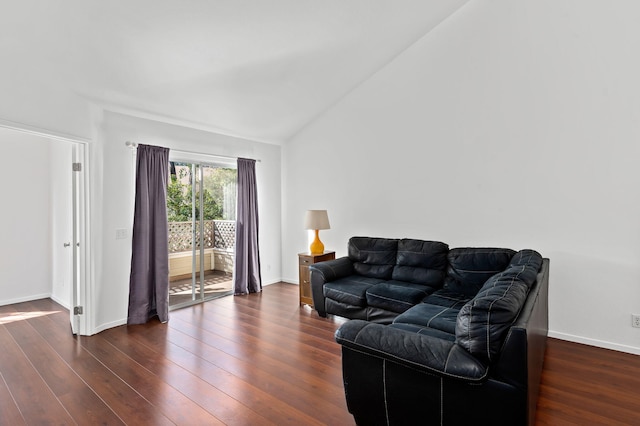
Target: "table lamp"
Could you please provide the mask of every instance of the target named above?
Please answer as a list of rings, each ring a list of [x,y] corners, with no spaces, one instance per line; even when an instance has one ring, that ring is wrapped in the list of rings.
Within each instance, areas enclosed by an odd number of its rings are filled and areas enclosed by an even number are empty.
[[[305,217],[305,229],[314,230],[315,232],[315,238],[309,248],[310,254],[322,254],[324,251],[324,245],[319,238],[319,230],[330,229],[327,211],[325,210],[307,210]]]

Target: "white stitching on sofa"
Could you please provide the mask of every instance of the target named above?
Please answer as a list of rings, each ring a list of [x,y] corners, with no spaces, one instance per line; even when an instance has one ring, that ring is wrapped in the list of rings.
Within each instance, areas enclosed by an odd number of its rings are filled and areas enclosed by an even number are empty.
[[[490,325],[490,319],[492,311],[492,308],[497,301],[504,299],[507,294],[514,284],[516,280],[522,272],[526,269],[526,265],[523,265],[521,270],[513,277],[511,282],[505,290],[501,296],[493,300],[489,306],[487,312],[486,335],[486,343],[487,359],[492,360],[490,349],[490,334],[489,332],[490,328],[489,323]]]
[[[449,360],[453,349],[453,346],[452,346],[449,351],[447,355],[447,356],[443,369],[445,372],[447,371],[448,363]]]
[[[395,299],[394,299],[376,294],[371,294],[367,293],[367,295],[371,295],[373,297],[379,298],[396,302],[412,306],[414,306],[415,305],[409,302],[406,302]]]
[[[366,346],[345,338],[340,338],[343,340],[361,348],[368,348],[369,352],[355,347],[348,347],[348,349],[362,354],[380,359],[387,359],[378,355],[371,353],[372,350],[380,354],[382,354],[399,361],[398,364],[424,374],[440,377],[443,375],[448,377],[470,381],[469,376],[463,376],[450,373],[409,360],[396,356],[393,354]],[[480,377],[474,380],[481,382],[487,377],[489,370],[490,369],[486,368],[484,374]],[[414,364],[412,366],[406,364]]]
[[[443,310],[442,310],[435,315],[431,317],[426,325],[428,327],[430,327],[431,321],[445,312],[446,311],[451,309],[447,307],[444,307]]]
[[[444,411],[443,407],[444,403],[444,398],[443,383],[443,379],[441,376],[440,381],[440,425],[442,426],[444,423],[444,418],[443,420],[444,415]]]
[[[330,288],[330,290],[343,294],[347,294],[355,296],[355,294],[348,292],[340,290],[336,288]]]
[[[383,395],[385,407],[385,412],[386,422],[387,426],[391,425],[390,424],[389,418],[389,414],[387,398],[386,369],[386,359],[383,359]]]
[[[460,299],[439,294],[432,293],[433,296],[435,297],[439,297],[445,299],[454,301],[459,302],[460,302]]]

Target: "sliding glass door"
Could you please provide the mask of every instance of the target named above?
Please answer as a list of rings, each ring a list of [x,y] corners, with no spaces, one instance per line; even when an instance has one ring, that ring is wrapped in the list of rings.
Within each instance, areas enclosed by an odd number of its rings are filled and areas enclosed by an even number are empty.
[[[232,276],[234,260],[235,233],[236,189],[237,173],[235,167],[231,165],[206,163],[205,162],[174,159],[170,163],[170,173],[167,192],[167,207],[169,226],[169,264],[170,280],[169,301],[170,309],[186,306],[232,293]]]

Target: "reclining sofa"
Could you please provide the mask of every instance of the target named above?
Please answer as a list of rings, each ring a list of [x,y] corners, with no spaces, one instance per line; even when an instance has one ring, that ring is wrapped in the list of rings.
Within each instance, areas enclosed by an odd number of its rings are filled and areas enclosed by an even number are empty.
[[[516,251],[499,248],[450,248],[443,242],[402,239],[352,237],[348,244],[348,256],[310,266],[313,305],[321,317],[331,314],[352,319],[338,329],[335,336],[342,349],[343,378],[348,409],[358,425],[447,424],[468,424],[515,425],[534,424],[538,392],[548,329],[548,285],[549,261],[533,250]]]

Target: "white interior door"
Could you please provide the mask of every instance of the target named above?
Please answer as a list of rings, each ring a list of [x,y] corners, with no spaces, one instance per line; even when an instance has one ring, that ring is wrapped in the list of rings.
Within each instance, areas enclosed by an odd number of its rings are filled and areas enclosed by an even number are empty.
[[[85,145],[77,143],[72,147],[72,240],[71,244],[72,260],[70,302],[70,323],[73,334],[87,334],[88,325],[86,320],[88,312],[85,311],[87,283],[87,272],[86,259],[88,259],[87,218],[86,189],[86,176],[87,156]]]
[[[68,309],[71,305],[70,292],[73,277],[72,270],[72,259],[73,251],[71,247],[73,234],[72,217],[72,179],[71,168],[73,143],[58,141],[49,141],[50,153],[49,152],[50,164],[49,184],[52,249],[52,281],[51,298]]]
[[[81,162],[78,158],[79,147],[74,145],[72,156],[72,167],[71,171],[72,175],[72,239],[71,243],[72,261],[70,299],[70,323],[73,334],[78,334],[79,328],[79,320],[78,297],[79,293],[78,288],[80,280],[78,271],[79,267],[79,233],[78,229],[79,209],[79,187],[81,175]]]

